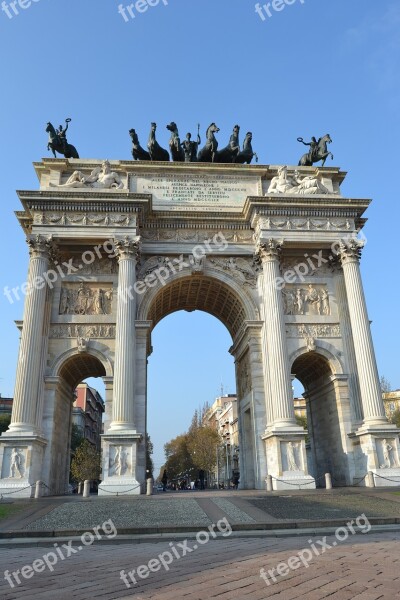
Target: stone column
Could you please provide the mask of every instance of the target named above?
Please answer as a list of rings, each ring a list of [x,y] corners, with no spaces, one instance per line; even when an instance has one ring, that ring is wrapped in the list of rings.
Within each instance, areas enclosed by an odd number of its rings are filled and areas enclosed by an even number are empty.
[[[340,243],[339,254],[343,270],[346,288],[353,340],[355,351],[359,382],[365,423],[370,425],[387,423],[383,401],[369,321],[359,264],[363,243],[357,240],[352,240],[346,244]]]
[[[111,432],[130,432],[135,433],[134,412],[135,385],[136,335],[135,329],[136,307],[136,293],[134,288],[136,281],[136,267],[139,248],[138,242],[126,238],[122,240],[115,240],[115,246],[119,264],[118,285],[118,297],[115,350],[114,387]]]
[[[277,287],[277,281],[280,277],[279,259],[282,243],[272,239],[267,242],[258,244],[257,253],[262,263],[263,271],[264,332],[269,364],[269,374],[274,422],[274,426],[288,426],[296,425],[292,390],[291,375],[288,357],[283,303],[281,291]]]
[[[14,435],[37,435],[42,425],[37,422],[37,414],[41,415],[41,411],[37,411],[37,405],[41,400],[38,396],[40,385],[42,354],[44,320],[45,318],[47,286],[43,276],[48,272],[51,247],[51,240],[38,235],[27,238],[27,242],[29,246],[30,258],[28,284],[24,312],[22,332],[19,353],[11,423],[8,432]]]

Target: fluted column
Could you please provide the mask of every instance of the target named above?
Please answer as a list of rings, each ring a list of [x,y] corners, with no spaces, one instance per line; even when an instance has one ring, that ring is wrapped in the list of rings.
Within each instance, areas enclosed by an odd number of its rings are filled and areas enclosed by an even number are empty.
[[[258,243],[257,254],[262,263],[263,271],[263,290],[265,346],[268,353],[269,373],[273,416],[275,426],[296,425],[293,400],[290,369],[289,365],[283,304],[281,291],[277,287],[277,281],[280,277],[279,259],[282,243],[271,238],[267,243]]]
[[[357,240],[352,240],[348,243],[339,246],[339,255],[342,265],[344,276],[356,359],[362,404],[364,413],[364,419],[367,424],[379,424],[386,423],[386,419],[372,338],[359,264],[363,243]]]
[[[8,432],[14,434],[39,434],[39,426],[36,422],[37,403],[41,401],[38,397],[39,381],[43,375],[40,371],[42,356],[43,332],[46,304],[47,287],[43,275],[48,271],[51,248],[51,240],[38,235],[29,237],[27,241],[29,246],[30,256],[28,283],[24,312],[22,332],[19,353],[11,423]]]
[[[135,431],[134,416],[135,373],[136,342],[135,337],[136,302],[136,296],[134,288],[136,281],[136,268],[139,246],[138,241],[126,238],[122,240],[115,240],[115,247],[119,263],[117,316],[116,331],[114,376],[114,389],[111,431],[120,432],[130,432]]]

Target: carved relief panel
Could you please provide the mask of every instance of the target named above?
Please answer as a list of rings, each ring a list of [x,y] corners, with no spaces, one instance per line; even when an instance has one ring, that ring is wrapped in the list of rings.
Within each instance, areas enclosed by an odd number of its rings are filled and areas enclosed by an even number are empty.
[[[59,308],[59,315],[104,315],[111,314],[112,308],[113,288],[111,283],[105,283],[101,285],[84,282],[72,283],[64,284],[61,289]]]
[[[330,299],[329,294],[325,285],[315,285],[310,283],[302,286],[294,286],[286,285],[282,291],[284,303],[284,310],[286,315],[293,315],[330,316],[331,312]]]

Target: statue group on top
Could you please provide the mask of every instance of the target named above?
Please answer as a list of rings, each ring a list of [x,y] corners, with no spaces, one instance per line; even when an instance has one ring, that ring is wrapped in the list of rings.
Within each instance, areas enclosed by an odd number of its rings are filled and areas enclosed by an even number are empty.
[[[252,148],[252,132],[247,132],[241,149],[239,138],[240,126],[235,124],[227,146],[219,150],[219,145],[215,134],[221,131],[213,121],[207,129],[205,145],[199,150],[201,144],[200,125],[198,125],[196,141],[192,140],[192,134],[187,132],[185,141],[181,141],[178,128],[175,122],[169,123],[166,127],[170,132],[169,151],[158,144],[156,137],[157,124],[152,121],[146,151],[140,144],[138,135],[135,129],[131,128],[129,132],[132,142],[132,155],[134,160],[170,162],[172,156],[172,162],[187,162],[251,164],[254,157],[257,163],[259,158]],[[49,121],[45,131],[49,133],[48,150],[52,151],[55,158],[57,152],[67,158],[79,158],[79,154],[74,146],[68,143],[66,135],[71,119],[67,117],[64,128],[61,124],[57,130]],[[310,142],[305,142],[302,137],[297,138],[297,141],[309,147],[309,151],[302,156],[299,161],[299,166],[311,166],[321,161],[323,167],[329,155],[333,161],[333,154],[327,150],[328,144],[332,143],[331,135],[327,134],[319,139],[312,137]]]
[[[157,124],[152,122],[147,146],[148,151],[144,150],[140,144],[135,128],[129,131],[132,141],[132,157],[137,160],[169,162],[171,156],[173,162],[184,162],[188,163],[199,162],[250,164],[254,157],[258,162],[258,157],[252,148],[252,132],[247,133],[241,150],[239,139],[240,125],[235,125],[228,144],[224,149],[218,151],[218,142],[214,134],[220,131],[214,122],[207,129],[205,146],[199,151],[201,143],[200,128],[198,124],[197,139],[193,142],[191,133],[186,133],[186,138],[182,143],[176,122],[172,122],[165,127],[172,133],[169,142],[169,152],[158,144],[156,137]]]

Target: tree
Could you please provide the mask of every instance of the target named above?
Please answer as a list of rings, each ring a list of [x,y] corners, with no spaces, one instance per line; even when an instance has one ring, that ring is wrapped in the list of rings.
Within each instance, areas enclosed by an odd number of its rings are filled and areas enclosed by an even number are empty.
[[[399,428],[400,430],[400,409],[396,409],[392,414],[389,419],[390,423],[395,424],[397,428]]]
[[[206,426],[202,427],[198,427],[193,433],[188,433],[188,449],[192,457],[195,467],[200,470],[201,469],[205,471],[212,471],[216,465],[216,456],[217,450],[221,442],[221,438],[218,432],[213,428]]]
[[[308,427],[307,417],[304,415],[297,415],[295,416],[297,424],[302,427],[308,432]],[[305,439],[306,444],[307,443],[309,443],[309,436],[307,432]]]
[[[79,482],[87,480],[94,481],[100,479],[101,465],[101,453],[97,451],[95,447],[86,440],[85,439],[77,449],[76,449],[74,457],[71,464],[71,474],[74,481]]]
[[[1,415],[0,418],[0,434],[6,431],[8,428],[10,424],[11,420],[11,415]]]
[[[150,435],[146,433],[145,444],[146,442],[146,473],[148,477],[153,477],[154,465],[152,458],[152,456],[154,449],[153,443],[151,442]]]
[[[164,449],[166,457],[165,469],[167,470],[168,478],[171,479],[176,479],[187,474],[191,474],[195,467],[194,466],[192,457],[188,448],[188,434],[181,434],[166,444],[165,444]]]
[[[72,424],[71,437],[71,451],[74,452],[82,443],[84,439],[82,432],[80,427],[74,423]]]
[[[381,376],[380,380],[380,384],[382,393],[389,393],[391,390],[391,384],[388,379],[384,376]]]

